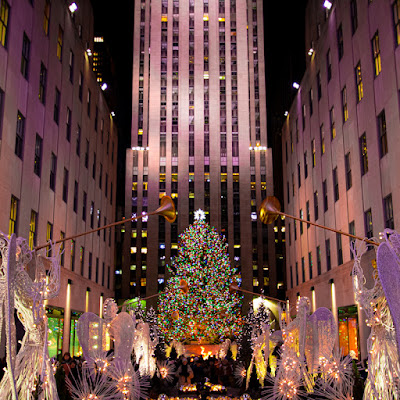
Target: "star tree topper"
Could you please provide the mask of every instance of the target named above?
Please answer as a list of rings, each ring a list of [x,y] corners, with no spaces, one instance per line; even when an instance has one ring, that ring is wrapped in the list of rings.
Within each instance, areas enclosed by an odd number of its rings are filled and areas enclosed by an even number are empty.
[[[194,216],[194,220],[197,221],[204,221],[206,217],[205,212],[201,209],[197,209],[199,210],[195,211]]]

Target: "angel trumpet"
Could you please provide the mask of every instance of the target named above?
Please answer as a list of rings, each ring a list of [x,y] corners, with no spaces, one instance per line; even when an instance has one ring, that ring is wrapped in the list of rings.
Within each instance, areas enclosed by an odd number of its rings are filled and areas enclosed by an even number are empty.
[[[259,217],[261,222],[265,224],[271,224],[277,219],[279,215],[288,218],[292,219],[327,230],[356,239],[360,240],[372,245],[378,246],[379,243],[357,236],[338,230],[328,227],[306,220],[297,217],[281,212],[281,208],[279,200],[273,196],[267,196],[263,201],[260,206],[258,211]]]
[[[163,196],[161,200],[160,207],[156,210],[155,211],[148,214],[149,215],[162,215],[169,223],[173,223],[176,219],[176,211],[174,203],[170,196]]]
[[[116,222],[85,232],[64,238],[57,241],[53,242],[54,245],[83,236],[105,229],[120,225],[130,221],[134,221],[147,216],[154,215],[162,215],[168,222],[173,223],[176,219],[176,212],[174,203],[170,196],[162,196],[161,203],[159,208],[153,212],[137,216],[131,218]],[[34,250],[36,251],[49,246],[48,242],[47,244],[35,247]]]

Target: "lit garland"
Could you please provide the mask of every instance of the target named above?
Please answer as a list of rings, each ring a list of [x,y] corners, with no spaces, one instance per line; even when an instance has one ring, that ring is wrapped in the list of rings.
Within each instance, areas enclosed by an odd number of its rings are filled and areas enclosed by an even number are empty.
[[[168,282],[165,294],[160,295],[159,306],[159,325],[167,340],[192,341],[214,343],[222,341],[224,338],[238,335],[241,326],[240,301],[237,293],[229,294],[229,286],[232,281],[236,270],[230,264],[225,239],[220,236],[215,228],[211,228],[204,220],[198,219],[180,235],[180,243],[178,256],[173,260],[172,265],[169,269],[172,276]],[[189,291],[186,295],[179,290],[181,278],[186,280],[189,285]]]

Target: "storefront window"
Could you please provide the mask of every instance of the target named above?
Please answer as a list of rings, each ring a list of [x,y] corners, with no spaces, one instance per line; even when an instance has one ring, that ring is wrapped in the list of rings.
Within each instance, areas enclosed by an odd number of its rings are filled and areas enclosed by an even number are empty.
[[[78,312],[72,311],[71,313],[71,317],[70,338],[70,352],[72,357],[82,355],[82,350],[79,344],[79,342],[77,332],[78,319],[83,314]]]
[[[338,308],[339,326],[339,345],[343,356],[348,355],[353,350],[355,358],[359,358],[359,351],[358,328],[358,321],[357,306],[349,306],[347,307],[342,307]]]
[[[48,319],[48,349],[50,358],[55,357],[62,356],[63,335],[64,315],[64,310],[62,309],[53,308],[47,307],[46,311]]]

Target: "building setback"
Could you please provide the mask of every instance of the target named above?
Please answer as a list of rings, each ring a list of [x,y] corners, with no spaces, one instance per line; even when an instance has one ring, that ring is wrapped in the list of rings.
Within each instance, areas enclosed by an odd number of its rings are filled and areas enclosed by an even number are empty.
[[[283,128],[282,141],[283,151],[284,207],[287,213],[363,237],[378,237],[385,228],[397,228],[400,223],[399,195],[400,178],[396,171],[400,168],[399,117],[399,82],[400,2],[383,0],[373,1],[334,1],[331,11],[324,9],[320,1],[309,1],[306,12],[306,46],[309,53],[306,71]],[[351,275],[353,264],[348,237],[288,220],[286,224],[287,296],[294,307],[297,295],[310,297],[313,309],[323,306],[332,309],[339,323],[339,343],[346,355],[351,349],[366,359],[366,343],[369,332],[365,324],[365,315],[355,303]],[[362,263],[368,284],[372,288],[372,275],[375,264],[375,253],[372,249],[365,255]]]
[[[179,235],[193,220],[195,210],[203,209],[209,222],[228,239],[231,262],[237,267],[243,287],[258,292],[262,289],[271,295],[277,295],[277,284],[283,285],[283,277],[277,276],[275,266],[275,248],[273,227],[262,226],[257,219],[257,208],[263,198],[273,194],[272,161],[271,150],[267,148],[264,57],[263,4],[262,0],[180,0],[165,0],[153,2],[143,0],[136,2],[134,16],[133,97],[132,108],[132,148],[127,150],[125,214],[139,214],[157,209],[161,197],[165,194],[173,196],[178,212],[177,221],[171,225],[165,223],[164,219],[155,217],[133,223],[126,231],[124,239],[124,262],[117,290],[125,298],[137,295],[151,295],[163,289],[168,275],[166,265],[177,252]]]
[[[93,14],[90,1],[81,0],[77,11],[73,15],[69,10],[69,3],[62,0],[37,0],[33,1],[13,0],[0,0],[0,128],[1,138],[0,161],[0,200],[3,206],[0,212],[0,230],[7,234],[15,233],[27,239],[31,247],[89,230],[115,221],[117,129],[92,70],[90,55],[86,50],[93,47]],[[66,242],[61,257],[61,294],[47,303],[50,332],[50,357],[69,350],[75,354],[79,351],[76,335],[76,320],[82,312],[89,311],[99,314],[103,299],[113,296],[114,256],[114,234],[108,230]]]

